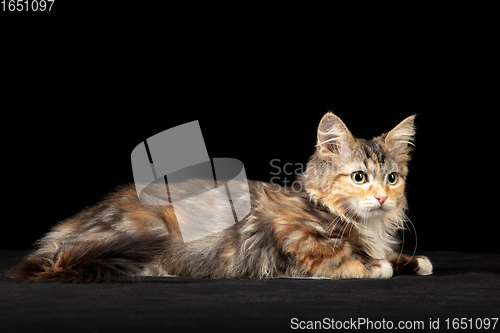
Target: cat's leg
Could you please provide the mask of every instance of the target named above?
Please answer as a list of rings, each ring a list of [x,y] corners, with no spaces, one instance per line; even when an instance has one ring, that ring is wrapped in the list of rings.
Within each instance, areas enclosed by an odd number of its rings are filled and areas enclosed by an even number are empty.
[[[389,261],[385,260],[381,259],[383,260],[375,260],[375,261],[371,263],[371,268],[368,274],[370,279],[371,278],[389,278],[393,276],[393,267]]]
[[[428,275],[432,274],[433,268],[432,264],[427,256],[411,256],[394,252],[396,253],[389,254],[388,259],[393,266],[394,270],[394,274],[402,275],[409,274],[424,275]]]
[[[393,274],[393,269],[391,263],[387,260],[377,260],[362,256],[358,254],[353,250],[353,246],[348,242],[339,238],[329,238],[321,235],[319,230],[312,225],[310,227],[304,223],[299,226],[284,223],[275,225],[275,230],[282,252],[295,259],[287,273],[291,277],[321,277],[341,279],[348,278],[390,278]]]
[[[298,260],[299,272],[298,276],[303,277],[301,273],[306,272],[307,276],[313,278],[328,278],[339,279],[362,278],[366,278],[383,279],[393,277],[393,268],[391,263],[387,260],[365,260],[355,255],[349,255],[339,260],[333,259],[328,259],[320,260],[308,264],[307,261]]]
[[[384,259],[379,260],[377,259],[366,260],[355,255],[351,255],[346,261],[341,263],[338,266],[328,267],[326,269],[331,277],[338,278],[366,278],[383,279],[393,277],[393,268],[390,262]]]
[[[374,260],[367,264],[360,260],[352,260],[336,267],[326,267],[320,272],[310,272],[310,274],[305,275],[300,273],[279,275],[276,277],[283,278],[314,279],[339,279],[362,278],[366,278],[383,279],[393,277],[393,269],[391,264],[386,260]]]

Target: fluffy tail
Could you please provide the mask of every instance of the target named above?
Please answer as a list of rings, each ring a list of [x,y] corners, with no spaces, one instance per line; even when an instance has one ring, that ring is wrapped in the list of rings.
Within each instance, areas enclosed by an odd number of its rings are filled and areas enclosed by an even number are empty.
[[[138,275],[144,266],[156,258],[163,250],[164,239],[157,238],[152,239],[151,235],[138,236],[122,235],[113,239],[105,241],[97,241],[74,244],[60,244],[55,251],[43,251],[42,247],[24,258],[19,264],[8,271],[7,275],[13,278],[34,282],[98,283],[115,282],[128,275]]]

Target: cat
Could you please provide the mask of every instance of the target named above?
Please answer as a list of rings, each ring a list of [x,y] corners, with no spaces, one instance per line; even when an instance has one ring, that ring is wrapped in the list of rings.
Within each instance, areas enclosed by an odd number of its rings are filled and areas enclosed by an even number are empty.
[[[99,203],[58,224],[36,243],[36,249],[8,272],[10,277],[33,282],[58,282],[89,283],[116,282],[127,276],[168,276],[218,278],[265,278],[280,277],[303,278],[389,278],[395,274],[432,275],[432,264],[427,257],[401,254],[398,250],[401,243],[398,236],[405,225],[407,204],[405,186],[415,129],[413,115],[407,118],[389,132],[369,140],[355,138],[339,117],[329,111],[322,117],[317,130],[317,143],[314,154],[297,180],[303,185],[299,190],[286,190],[275,184],[257,181],[248,181],[251,201],[251,211],[243,220],[224,230],[200,239],[184,243],[173,206],[146,205],[138,199],[135,185],[123,186]],[[186,191],[201,193],[207,181],[200,179],[191,179],[182,184]]]

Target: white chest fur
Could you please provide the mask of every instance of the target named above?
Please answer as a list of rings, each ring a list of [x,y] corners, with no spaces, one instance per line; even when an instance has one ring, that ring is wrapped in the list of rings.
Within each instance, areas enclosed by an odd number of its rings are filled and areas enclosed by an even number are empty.
[[[399,241],[394,237],[394,229],[387,227],[382,220],[378,219],[371,219],[366,221],[361,229],[361,236],[365,241],[368,253],[370,256],[376,259],[386,259],[388,254],[393,251],[394,247]]]

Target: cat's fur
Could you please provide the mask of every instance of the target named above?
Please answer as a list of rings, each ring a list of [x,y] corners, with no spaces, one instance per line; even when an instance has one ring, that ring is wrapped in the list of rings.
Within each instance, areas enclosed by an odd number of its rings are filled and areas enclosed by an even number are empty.
[[[371,140],[356,139],[338,117],[329,112],[323,117],[318,128],[317,148],[305,171],[298,179],[303,185],[301,191],[287,190],[269,183],[250,181],[251,213],[234,226],[202,239],[183,243],[173,206],[147,205],[138,200],[134,185],[123,187],[95,206],[87,209],[55,226],[52,230],[36,243],[37,248],[8,273],[13,277],[34,282],[110,282],[119,280],[123,276],[169,276],[229,278],[239,277],[388,278],[395,273],[426,275],[432,273],[432,266],[427,257],[400,255],[398,231],[403,229],[407,204],[404,191],[411,141],[415,135],[414,116],[408,117],[391,131]],[[192,178],[183,185],[186,191],[202,193],[205,181]],[[353,181],[352,172],[362,171],[366,174],[368,182],[359,185]],[[395,185],[388,185],[386,176],[395,171],[400,179]],[[385,202],[375,196],[384,197]]]

